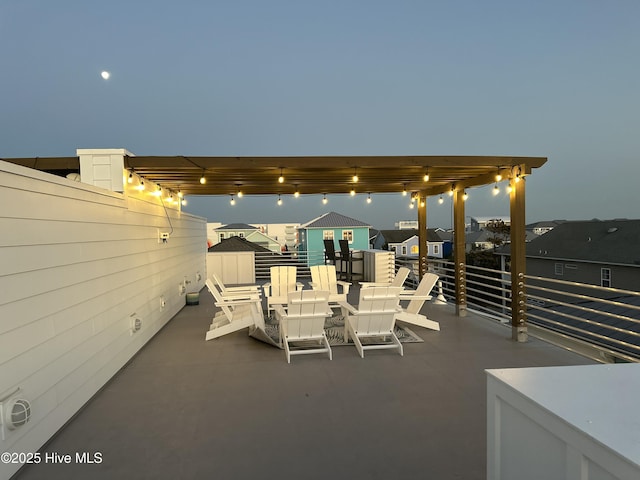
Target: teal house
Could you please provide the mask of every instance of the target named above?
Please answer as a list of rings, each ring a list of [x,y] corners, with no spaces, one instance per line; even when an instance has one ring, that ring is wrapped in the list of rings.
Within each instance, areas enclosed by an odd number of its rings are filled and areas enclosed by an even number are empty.
[[[362,250],[369,249],[369,233],[370,225],[364,222],[333,212],[329,212],[303,225],[299,229],[299,239],[300,243],[299,250],[308,251],[309,265],[324,264],[324,240],[328,239],[334,241],[336,251],[340,251],[339,240],[344,239],[348,241],[350,250]]]

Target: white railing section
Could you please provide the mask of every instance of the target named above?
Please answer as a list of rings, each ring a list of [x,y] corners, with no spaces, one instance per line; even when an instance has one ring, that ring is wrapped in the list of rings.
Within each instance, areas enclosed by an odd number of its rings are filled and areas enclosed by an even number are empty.
[[[529,324],[552,335],[557,335],[584,342],[611,358],[626,361],[640,361],[640,292],[527,275],[527,315]],[[511,322],[511,272],[475,266],[466,265],[466,293],[468,309],[506,324]],[[455,299],[454,273],[454,262],[429,258],[428,268],[440,276],[444,295],[449,302]]]

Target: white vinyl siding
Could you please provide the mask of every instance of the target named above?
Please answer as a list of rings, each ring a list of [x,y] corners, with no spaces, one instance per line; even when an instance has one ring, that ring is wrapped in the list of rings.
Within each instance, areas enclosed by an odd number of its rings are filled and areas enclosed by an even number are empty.
[[[19,388],[32,405],[32,418],[28,427],[10,431],[0,443],[0,451],[35,452],[60,428],[156,333],[185,305],[185,297],[177,288],[187,279],[187,291],[200,291],[205,280],[206,220],[160,206],[158,199],[142,192],[125,195],[9,164],[0,161],[0,202],[5,206],[0,213],[0,292],[0,375],[3,391]],[[3,465],[0,477],[9,478],[20,465]],[[131,325],[134,318],[142,320],[142,329],[132,334]],[[159,241],[159,232],[172,232],[166,243]]]

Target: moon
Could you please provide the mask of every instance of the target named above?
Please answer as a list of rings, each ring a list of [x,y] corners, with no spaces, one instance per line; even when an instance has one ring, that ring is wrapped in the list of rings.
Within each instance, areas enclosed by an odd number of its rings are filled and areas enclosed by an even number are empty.
[[[101,77],[105,80],[108,80],[110,77],[110,72],[106,71],[102,71],[101,73]]]

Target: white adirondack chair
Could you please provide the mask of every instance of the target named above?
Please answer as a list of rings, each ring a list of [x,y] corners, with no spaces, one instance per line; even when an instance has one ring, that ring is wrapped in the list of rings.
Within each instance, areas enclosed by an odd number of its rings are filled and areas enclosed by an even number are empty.
[[[395,286],[402,287],[410,272],[410,269],[406,267],[400,267],[396,273],[393,281],[389,283],[360,282],[361,288],[366,288],[374,286]]]
[[[432,299],[431,292],[438,280],[438,275],[431,273],[426,273],[423,277],[414,293],[405,295],[404,292],[399,296],[401,300],[409,300],[408,306],[396,315],[396,320],[398,320],[415,325],[434,330],[439,331],[440,327],[438,322],[429,319],[424,315],[419,313],[422,308],[425,301]]]
[[[244,294],[230,295],[223,297],[221,293],[215,286],[211,280],[207,279],[205,283],[209,291],[214,297],[216,301],[214,304],[222,310],[214,316],[209,330],[206,334],[206,341],[246,328],[259,328],[264,330],[264,319],[262,311],[261,301],[259,297]]]
[[[399,297],[402,287],[382,286],[373,286],[360,290],[359,302],[356,308],[345,302],[341,303],[342,311],[345,321],[345,341],[352,338],[360,356],[364,359],[364,350],[375,349],[397,349],[402,357],[403,347],[393,330],[395,325],[395,317],[401,310],[399,304]],[[368,339],[366,346],[362,343],[361,339]],[[380,342],[372,343],[377,337]]]
[[[270,282],[264,284],[263,288],[266,299],[268,315],[272,311],[274,305],[282,305],[287,304],[288,298],[288,293],[303,289],[303,284],[296,281],[297,269],[295,266],[272,266],[270,269]]]
[[[288,364],[292,355],[322,353],[328,353],[329,359],[332,360],[332,352],[324,328],[326,318],[331,316],[332,312],[328,305],[329,292],[318,290],[301,290],[288,293],[286,309],[283,305],[275,305],[274,309],[279,320],[281,340],[285,351]],[[303,346],[296,347],[297,342],[304,342]]]
[[[228,296],[232,296],[240,294],[244,294],[256,296],[261,297],[260,286],[256,285],[252,285],[228,287],[224,285],[224,284],[216,274],[212,272],[211,277],[221,293],[223,297]]]
[[[346,302],[351,283],[337,280],[336,265],[318,265],[310,267],[312,280],[309,285],[315,290],[329,291],[329,303],[333,306],[338,306],[338,302]]]

